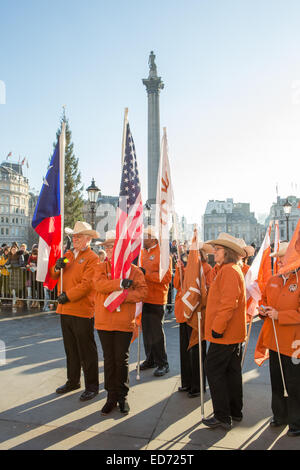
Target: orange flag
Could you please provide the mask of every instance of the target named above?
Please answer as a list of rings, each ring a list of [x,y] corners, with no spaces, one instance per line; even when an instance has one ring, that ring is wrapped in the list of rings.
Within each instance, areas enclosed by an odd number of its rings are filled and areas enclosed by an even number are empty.
[[[269,278],[271,277],[272,273],[271,260],[270,255],[271,251],[270,244],[270,235],[272,227],[272,221],[271,221],[268,228],[263,242],[259,251],[245,277],[246,290],[247,296],[247,321],[251,321],[251,316],[254,316],[258,314],[257,307],[263,291]]]
[[[288,247],[287,251],[283,259],[283,264],[278,273],[283,274],[295,270],[300,267],[300,218],[299,220],[291,240]]]
[[[198,319],[197,312],[202,311],[206,304],[207,294],[206,284],[199,251],[198,235],[197,230],[195,230],[193,239],[188,258],[187,266],[186,267],[182,292],[182,300],[184,316],[187,322],[193,329],[190,340],[189,347],[190,348],[198,343]],[[204,326],[204,321],[202,321],[202,336],[203,338]]]

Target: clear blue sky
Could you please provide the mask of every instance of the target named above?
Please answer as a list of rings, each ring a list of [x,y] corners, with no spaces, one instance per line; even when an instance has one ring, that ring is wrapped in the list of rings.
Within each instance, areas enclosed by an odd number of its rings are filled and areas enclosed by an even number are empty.
[[[11,150],[15,160],[26,155],[30,166],[28,175],[31,187],[40,190],[59,123],[62,108],[65,104],[85,189],[93,176],[104,194],[119,194],[121,147],[124,108],[129,107],[129,121],[135,142],[145,202],[147,197],[147,94],[141,80],[148,76],[148,57],[151,50],[155,51],[158,73],[166,84],[160,98],[161,126],[167,127],[176,209],[179,214],[185,214],[190,222],[199,221],[208,200],[233,197],[236,202],[249,202],[255,214],[266,212],[276,197],[276,182],[282,197],[292,193],[291,182],[300,190],[299,165],[300,145],[300,0],[137,0],[86,0],[2,0],[0,7],[0,79],[6,84],[6,104],[0,104],[0,162]]]

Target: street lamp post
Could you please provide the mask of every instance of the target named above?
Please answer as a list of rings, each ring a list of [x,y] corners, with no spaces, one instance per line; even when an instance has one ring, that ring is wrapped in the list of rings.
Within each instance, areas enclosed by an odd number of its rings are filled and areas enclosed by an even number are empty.
[[[287,198],[283,206],[284,211],[286,218],[286,225],[287,241],[289,241],[289,223],[288,225],[289,218],[291,211],[292,205],[293,204],[289,203],[288,198]]]
[[[147,226],[151,225],[151,204],[147,201],[144,207],[145,207],[145,211],[147,222]]]
[[[95,221],[96,205],[100,189],[96,186],[94,178],[92,178],[92,180],[91,185],[87,188],[88,198],[90,204],[91,216],[91,224],[93,229],[95,229]]]

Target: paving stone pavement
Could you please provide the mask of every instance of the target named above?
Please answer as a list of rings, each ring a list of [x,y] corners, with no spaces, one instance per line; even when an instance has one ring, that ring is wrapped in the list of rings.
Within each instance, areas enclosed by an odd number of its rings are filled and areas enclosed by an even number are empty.
[[[61,334],[59,316],[54,313],[40,313],[0,311],[0,341],[5,342],[6,362],[0,366],[1,385],[0,392],[0,449],[53,450],[88,450],[187,450],[194,451],[207,449],[212,450],[296,450],[300,449],[300,438],[286,436],[287,428],[271,429],[268,424],[271,417],[271,401],[268,362],[258,369],[253,360],[254,347],[261,325],[260,321],[254,322],[244,368],[244,419],[229,432],[218,429],[212,430],[201,424],[200,398],[191,398],[177,390],[180,385],[179,360],[179,329],[172,314],[166,314],[165,329],[170,372],[161,378],[153,377],[153,370],[142,371],[140,381],[136,376],[137,352],[137,340],[132,344],[130,352],[130,390],[128,398],[131,409],[128,416],[122,416],[117,408],[109,416],[101,417],[100,410],[106,399],[106,393],[103,387],[103,357],[98,335],[95,335],[99,353],[100,392],[96,398],[88,402],[79,402],[81,389],[62,396],[55,394],[55,389],[66,382],[65,355]],[[211,416],[212,410],[209,389],[205,395],[205,416]],[[141,340],[141,361],[144,357],[143,345]]]

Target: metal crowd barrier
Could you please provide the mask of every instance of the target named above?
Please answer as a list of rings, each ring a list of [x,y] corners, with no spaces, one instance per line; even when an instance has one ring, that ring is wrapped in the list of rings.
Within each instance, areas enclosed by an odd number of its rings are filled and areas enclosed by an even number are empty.
[[[36,280],[36,271],[28,269],[24,267],[14,267],[6,268],[5,266],[5,271],[9,274],[0,274],[0,301],[2,307],[10,307],[15,308],[20,307],[24,307],[29,310],[34,309],[41,309],[44,311],[56,310],[57,300],[57,286],[51,291],[43,286],[43,283]],[[173,310],[176,290],[172,287],[171,295],[169,295],[168,301],[166,308],[169,313]]]
[[[56,288],[51,291],[43,286],[43,283],[36,280],[36,271],[28,269],[24,267],[10,267],[5,269],[6,274],[3,274],[4,269],[0,269],[2,272],[0,276],[0,294],[1,306],[24,307],[28,309],[43,309],[43,311],[48,311],[53,310],[56,306],[57,292]]]

